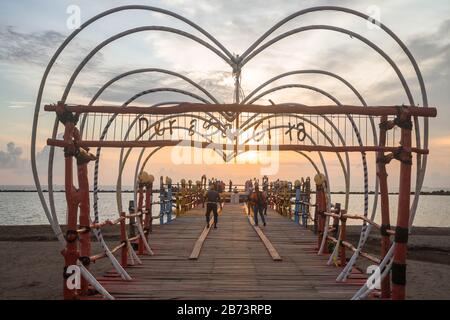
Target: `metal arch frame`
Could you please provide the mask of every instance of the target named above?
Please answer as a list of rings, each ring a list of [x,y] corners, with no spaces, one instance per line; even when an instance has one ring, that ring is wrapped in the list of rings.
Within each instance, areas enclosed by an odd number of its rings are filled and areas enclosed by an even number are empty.
[[[103,91],[116,81],[130,74],[133,74],[142,70],[145,72],[150,71],[154,71],[157,69],[140,69],[125,73],[124,73],[116,77],[105,84],[96,94],[91,101],[90,104],[91,105],[96,101]],[[107,132],[110,126],[116,117],[116,115],[113,115],[106,125],[102,134],[101,140],[103,140],[103,137]],[[180,77],[193,85],[198,88],[202,91],[206,93],[207,91],[197,84],[189,79],[185,77],[180,75]],[[201,101],[207,101],[202,99],[202,98],[196,95],[192,95],[192,94],[186,91],[176,91],[179,93],[187,95],[195,98]],[[94,186],[97,182],[98,172],[98,159],[96,162],[94,177]],[[94,210],[95,218],[98,219],[98,213],[96,203],[96,198],[94,195]],[[87,115],[87,113],[83,118],[83,119],[80,129],[81,136],[83,134],[84,126]],[[133,101],[133,98],[130,98],[127,102],[123,104],[123,108],[124,107]],[[165,90],[167,88],[161,88],[159,89],[154,89],[153,93],[154,92]],[[143,92],[133,97],[137,98],[143,94]],[[99,152],[101,148],[97,149],[97,159],[99,156]],[[157,104],[153,107],[159,106],[164,104]],[[151,93],[148,89],[145,94]],[[172,72],[168,73],[172,75]],[[94,188],[94,192],[97,190]]]
[[[410,104],[415,105],[410,89],[403,75],[398,67],[392,59],[381,49],[365,37],[343,28],[325,25],[310,25],[304,27],[293,29],[274,38],[267,42],[257,49],[242,58],[241,55],[241,66],[245,65],[245,64],[258,54],[273,44],[291,35],[305,31],[312,30],[329,30],[347,34],[358,39],[366,44],[376,51],[389,63],[396,73],[404,89]],[[422,167],[420,155],[416,155],[417,165],[417,170],[415,192],[414,199],[411,208],[410,226],[411,226],[414,218],[423,181],[426,167]],[[348,263],[337,279],[339,281],[345,281],[360,252],[362,246],[368,238],[364,236],[362,231],[357,249]],[[415,123],[416,141],[417,146],[421,146],[420,135],[420,129],[418,119],[414,118]],[[370,225],[366,225],[366,229],[370,232],[371,226]],[[428,130],[424,128],[425,135],[428,135]],[[365,222],[363,222],[363,232],[364,230],[364,226]]]
[[[69,80],[61,100],[65,102],[72,87],[77,77],[82,70],[94,55],[109,44],[126,36],[136,33],[147,31],[159,31],[166,32],[179,35],[194,41],[213,52],[231,66],[233,66],[233,62],[216,49],[209,44],[203,40],[189,33],[179,30],[179,29],[161,26],[144,26],[142,27],[132,28],[117,34],[105,40],[95,47],[82,61],[77,67]]]
[[[137,162],[134,176],[136,181],[137,173],[144,170],[148,162],[153,155],[164,147],[157,147],[153,149],[145,159],[141,167],[140,162],[144,152],[145,152],[146,148],[142,148],[141,152],[138,158],[138,162]],[[313,160],[305,153],[301,151],[294,151],[297,153],[305,157],[311,164],[318,174],[320,171],[319,169]],[[328,180],[328,172],[326,162],[323,157],[322,152],[318,151],[319,156],[323,167],[325,176]],[[313,145],[317,145],[313,138],[306,134],[306,137],[308,137]],[[239,152],[238,154],[234,154],[233,158],[248,152],[244,150]],[[330,197],[330,191],[328,188],[327,196]],[[136,199],[136,185],[135,187],[134,193]],[[124,159],[123,165],[126,160]],[[139,169],[140,166],[140,171]]]
[[[96,237],[101,244],[106,253],[110,259],[112,264],[119,274],[126,280],[130,280],[131,278],[110,252],[110,250],[103,238],[101,230],[95,230]],[[94,172],[94,186],[93,195],[94,221],[98,223],[98,176],[101,147],[98,147],[96,153],[96,158]],[[172,88],[158,88],[150,91],[148,90],[139,93],[134,96],[126,101],[121,107],[125,107],[131,102],[145,94],[166,90]],[[102,133],[100,140],[103,140],[107,133],[110,126],[113,122],[117,115],[113,115],[108,121]],[[173,89],[170,91],[172,91],[193,97],[203,102],[207,103],[207,101],[198,96],[183,90]],[[148,248],[146,249],[150,248],[148,244],[143,237],[144,245]],[[94,98],[97,99],[98,95]],[[148,252],[152,252],[149,249]]]
[[[297,84],[293,84],[291,85],[281,86],[273,88],[263,92],[259,95],[247,103],[251,104],[255,102],[259,99],[266,95],[275,91],[282,90],[288,88],[301,88],[317,92],[328,98],[338,105],[342,104],[333,96],[327,92],[319,88],[307,85]],[[347,171],[345,175],[346,183],[346,195],[345,208],[348,208],[349,195],[350,183],[350,168],[348,152],[345,152],[347,167]],[[336,133],[340,141],[343,145],[347,145],[339,130],[334,124],[327,116],[321,115],[320,117],[327,121]],[[250,117],[246,122],[242,124],[242,128],[246,124],[248,128],[254,124],[250,122],[254,117]],[[263,117],[269,119],[273,116]],[[319,128],[315,126],[317,130]]]
[[[351,90],[359,100],[364,107],[367,107],[367,103],[363,97],[359,92],[352,84],[342,77],[334,73],[328,71],[322,70],[312,69],[314,70],[296,70],[280,74],[271,78],[255,89],[243,100],[243,104],[244,103],[260,90],[266,86],[280,79],[293,75],[304,74],[325,75],[338,80]],[[373,202],[371,218],[373,220],[375,216],[378,202],[379,188],[379,182],[376,176],[375,181],[374,202]],[[373,140],[375,145],[378,145],[378,139],[377,132],[374,121],[372,116],[369,116],[370,123],[372,128]]]
[[[133,28],[115,35],[102,42],[93,49],[82,61],[75,70],[67,84],[61,99],[62,102],[65,103],[71,88],[78,75],[84,67],[97,52],[107,45],[121,38],[131,34],[146,31],[163,31],[180,35],[192,40],[202,45],[216,54],[229,64],[232,65],[232,62],[225,57],[216,49],[201,39],[190,34],[177,29],[158,26],[145,26],[143,27]],[[54,147],[51,147],[49,153],[48,184],[49,200],[51,211],[53,216],[56,217],[53,192],[53,171]],[[55,138],[58,130],[59,122],[56,118],[55,120],[52,137]]]
[[[65,102],[72,86],[76,78],[83,68],[98,51],[108,44],[123,37],[137,32],[148,31],[164,31],[180,35],[191,39],[209,49],[230,64],[230,63],[221,53],[204,41],[188,33],[172,28],[153,26],[147,26],[132,29],[122,32],[111,37],[101,43],[97,46],[84,58],[72,75],[64,91],[61,101]],[[51,147],[49,155],[49,183],[48,181],[49,189],[49,201],[52,214],[56,218],[56,212],[54,203],[52,174],[54,153],[54,147]],[[53,131],[53,137],[57,136],[56,135],[59,122],[56,118]]]
[[[320,93],[328,98],[338,105],[342,105],[337,99],[327,92],[319,88],[307,85],[299,84],[285,84],[287,85],[278,86],[267,90],[261,93],[249,101],[247,102],[251,104],[267,94],[277,91],[289,88],[301,88],[311,90]],[[364,152],[361,152],[364,176],[364,216],[367,217],[368,213],[368,172],[366,156]],[[370,225],[364,220],[362,224],[360,238],[358,245],[358,248],[362,248],[366,241],[370,231]],[[347,116],[357,137],[358,143],[361,147],[363,144],[359,130],[354,121],[352,116],[348,115]],[[328,220],[325,224],[324,238],[321,246],[319,250],[319,254],[322,253],[326,241],[326,237],[328,230]],[[349,188],[350,181],[346,181],[347,190],[346,191],[346,203],[345,208],[347,209],[348,206]],[[321,116],[325,119],[332,125],[336,132],[340,132],[339,131],[330,120],[323,116]],[[330,262],[336,253],[337,255],[337,247],[330,256]],[[350,260],[354,263],[360,251],[355,251],[356,257]],[[343,269],[347,278],[348,272],[352,268]],[[373,220],[375,216],[376,210],[373,210],[371,220]],[[347,161],[348,163],[348,153],[346,153]],[[350,179],[350,171],[347,178]]]
[[[299,119],[308,123],[317,129],[327,141],[333,146],[336,146],[332,140],[326,132],[317,124],[310,120],[305,117],[295,114],[289,114],[291,117]],[[346,161],[347,166],[345,165],[341,155],[339,152],[336,152],[336,155],[341,165],[342,170],[346,181],[346,197],[348,197],[349,189],[349,183],[348,185],[349,177],[349,161],[347,156]],[[268,129],[264,130],[264,132],[268,132],[269,130],[281,128],[287,128],[287,125],[278,125],[280,126],[275,126]],[[263,118],[260,120],[271,119],[281,115],[271,115]],[[254,138],[257,135],[253,135],[243,142],[245,143]],[[313,138],[305,132],[305,136],[309,137],[310,141]],[[346,201],[345,206],[346,208],[348,204],[347,198]],[[331,189],[329,186],[328,190],[330,191]],[[327,178],[329,182],[328,175],[327,177]],[[259,131],[258,135],[261,133]],[[322,152],[318,151],[320,154]],[[338,135],[341,133],[337,133]],[[316,143],[313,144],[316,145]]]
[[[243,66],[255,56],[273,44],[291,35],[305,31],[312,30],[328,30],[346,34],[358,39],[363,42],[376,51],[391,65],[398,77],[403,87],[409,101],[410,105],[415,105],[410,89],[403,75],[398,67],[392,59],[381,49],[369,40],[359,34],[346,29],[327,25],[310,25],[304,27],[293,29],[274,38],[252,52],[241,56],[240,65]],[[416,211],[421,188],[422,186],[426,167],[422,165],[422,159],[421,155],[416,155],[417,165],[417,170],[415,193],[413,203],[411,206],[411,219],[415,216]],[[414,117],[415,130],[416,134],[416,144],[419,148],[421,144],[420,137],[420,127],[417,117]],[[428,147],[428,120],[424,120],[426,128],[424,126],[424,147]],[[426,164],[427,155],[422,155],[425,163]],[[410,226],[414,220],[410,219]],[[419,81],[420,83],[420,78],[418,76]]]
[[[407,56],[415,71],[416,75],[421,91],[423,107],[428,108],[428,99],[422,74],[416,60],[410,51],[397,35],[384,24],[370,16],[355,10],[336,6],[318,6],[298,11],[281,20],[267,31],[250,46],[242,55],[244,58],[276,30],[291,20],[305,14],[320,11],[331,11],[342,12],[362,18],[376,24],[396,42]],[[409,223],[411,228],[413,224],[419,199],[420,191],[422,187],[426,171],[427,155],[417,155],[417,173],[416,177],[415,194],[411,207],[411,214]],[[426,117],[424,120],[424,138],[423,147],[428,149],[429,129],[429,121]],[[355,294],[354,299],[364,298],[372,289],[362,288]],[[416,144],[420,147],[420,132],[417,118],[415,118]],[[393,253],[393,245],[386,256],[387,258],[383,259],[381,265],[387,265],[387,261],[390,261]],[[390,267],[385,269],[387,271]],[[386,274],[384,272],[382,276]]]
[[[168,91],[175,92],[192,97],[196,99],[205,103],[208,103],[208,101],[197,95],[183,90],[172,88],[156,88],[154,89],[146,90],[139,93],[135,95],[126,101],[121,107],[125,107],[136,99],[150,93],[158,92],[163,91]],[[101,148],[99,147],[96,152],[97,154],[97,158],[95,162],[94,177],[94,192],[93,196],[94,202],[93,204],[94,210],[95,221],[98,221],[98,177],[99,163]],[[111,124],[112,124],[115,119],[117,115],[113,115],[109,120],[105,126],[102,133],[100,140],[103,140],[107,133]],[[126,273],[124,269],[117,263],[112,258],[112,254],[110,257],[112,263],[119,273],[125,277],[125,278],[129,278]],[[100,242],[101,241],[102,245],[105,249],[105,253],[109,251],[109,249],[105,242],[104,244],[103,238],[100,231],[95,233]],[[143,237],[143,241],[149,252],[152,252],[145,238]],[[137,120],[137,119],[141,117],[137,116],[130,128],[131,128]],[[139,261],[139,258],[132,253],[135,259]],[[93,98],[97,99],[99,95],[97,95]],[[143,230],[139,230],[142,236]]]
[[[123,156],[123,152],[125,148],[121,148],[121,151],[119,159],[119,170],[118,177],[116,185],[116,198],[118,210],[120,213],[122,206],[122,189],[121,191],[122,183],[122,176],[123,170],[125,166],[129,156],[134,148],[129,148]],[[135,202],[137,197],[136,192],[136,183],[137,171],[135,171],[135,179],[133,185],[134,196]],[[128,138],[128,134],[131,130],[134,125],[135,124],[131,124],[127,130],[126,139]],[[174,129],[185,130],[190,130],[187,128],[179,126],[175,126]],[[143,148],[138,159],[136,167],[137,168],[142,155],[145,148]],[[203,135],[199,131],[194,131],[201,135],[206,139],[209,139]],[[163,147],[158,147],[154,150],[159,150]],[[150,138],[156,135],[154,132]],[[219,154],[218,150],[215,151]]]
[[[45,88],[48,76],[56,61],[60,55],[71,41],[82,31],[94,22],[112,14],[122,11],[131,10],[140,10],[157,12],[177,19],[187,24],[195,29],[205,36],[217,46],[231,59],[233,58],[230,52],[218,41],[211,35],[192,21],[182,16],[170,11],[155,7],[142,5],[128,5],[114,8],[103,12],[93,17],[84,23],[70,34],[58,48],[47,65],[41,80],[35,106],[32,129],[31,142],[31,162],[32,172],[39,198],[41,202],[43,209],[62,248],[64,247],[66,242],[63,235],[60,227],[58,223],[53,221],[57,219],[53,204],[49,200],[51,212],[50,211],[45,198],[43,194],[36,162],[36,144],[39,115],[42,100],[43,92]],[[48,186],[49,193],[53,191],[52,184]],[[50,154],[54,154],[54,148],[50,148]],[[53,127],[57,127],[56,123]]]
[[[111,79],[101,87],[90,101],[89,105],[93,104],[107,88],[120,79],[130,75],[148,72],[156,72],[171,75],[179,78],[190,84],[208,96],[213,101],[217,102],[217,100],[205,89],[187,77],[175,72],[164,69],[154,68],[144,68],[142,69],[138,69],[123,73]],[[130,280],[131,278],[117,261],[114,256],[110,254],[110,250],[103,238],[101,230],[94,230],[97,239],[101,244],[104,250],[111,261],[112,264],[120,275],[126,280]],[[98,181],[99,157],[101,148],[97,148],[97,159],[95,163],[94,180],[94,201],[93,205],[94,211],[94,220],[98,222]],[[191,96],[203,102],[207,103],[209,102],[196,95],[194,97],[191,93],[184,91],[180,91],[176,89],[171,90],[171,88],[158,88],[160,89],[155,89],[151,92],[163,91],[165,90],[180,93]],[[106,126],[102,134],[102,139],[107,133],[109,127],[117,115],[113,115]],[[83,133],[84,126],[87,118],[87,114],[83,116],[80,128],[81,136]],[[151,93],[148,91],[144,92],[141,92],[141,95]],[[126,103],[130,103],[133,99],[131,101]]]
[[[415,71],[417,80],[419,84],[421,92],[423,107],[428,108],[428,99],[424,81],[422,74],[416,60],[408,48],[394,32],[379,20],[377,20],[370,16],[359,11],[343,7],[335,6],[317,6],[301,10],[296,12],[281,20],[277,23],[254,42],[242,55],[244,57],[250,53],[270,35],[276,30],[288,22],[302,15],[315,12],[326,11],[340,12],[355,16],[371,22],[376,25],[396,42],[408,58]],[[426,169],[427,159],[427,155],[422,155],[422,159],[418,154],[417,162],[418,164],[416,182],[416,190],[415,194],[418,195],[422,187]],[[429,121],[426,117],[424,120],[424,148],[428,149],[429,131]],[[411,208],[410,228],[412,227],[418,203],[419,197],[415,195]],[[415,118],[416,136],[420,132],[417,118]],[[420,137],[419,142],[418,146],[420,146]]]
[[[108,14],[127,9],[146,8],[144,7],[129,6],[110,10],[93,18],[87,22],[79,29],[73,32],[58,49],[47,66],[42,79],[36,103],[35,112],[33,120],[33,126],[31,142],[31,159],[33,176],[41,203],[45,213],[61,246],[64,247],[66,242],[63,235],[57,219],[53,195],[53,166],[54,148],[50,148],[48,171],[49,169],[49,187],[49,201],[51,213],[49,211],[46,200],[43,195],[36,164],[36,145],[37,125],[41,100],[47,77],[52,67],[60,53],[61,53],[69,42],[83,29],[91,23],[99,19]],[[216,40],[205,31],[188,20],[180,16],[176,15],[176,17],[186,22],[198,30],[205,35],[216,44],[219,42]],[[102,293],[104,290],[100,285],[91,279],[91,280]],[[83,268],[85,277],[91,278],[89,272]],[[53,132],[56,133],[58,125],[58,123],[56,119]],[[219,47],[225,51],[230,56],[226,49],[219,43]],[[166,12],[159,9],[154,10],[162,13]],[[65,95],[68,92],[68,88],[66,87]],[[169,13],[169,15],[175,16],[175,14]],[[109,297],[106,291],[106,295],[104,296]]]
[[[171,75],[179,78],[190,84],[202,92],[209,97],[212,101],[217,102],[214,96],[205,89],[191,79],[176,72],[164,69],[156,68],[143,68],[129,71],[121,74],[113,78],[107,82],[101,87],[90,101],[89,105],[93,105],[103,92],[113,84],[119,80],[131,75],[149,72],[153,72]],[[98,220],[98,216],[97,197],[94,196],[94,215],[96,220]],[[87,118],[87,114],[83,116],[83,118],[80,127],[80,132],[82,136],[83,134],[84,126]],[[96,165],[94,177],[94,184],[96,184],[98,177],[98,163],[96,160]],[[154,106],[158,106],[161,104],[156,104]],[[113,118],[117,117],[114,114]],[[97,190],[94,188],[94,192]],[[106,126],[109,127],[109,125]]]
[[[316,11],[323,11],[327,10],[344,12],[358,16],[378,25],[398,43],[410,60],[415,70],[421,90],[424,107],[428,107],[428,103],[424,83],[418,66],[414,58],[408,49],[392,31],[379,22],[368,16],[360,12],[345,8],[328,6],[324,7],[315,7],[297,12],[282,20],[269,30],[244,52],[241,58],[234,59],[231,55],[218,41],[196,25],[188,20],[175,14],[162,9],[144,6],[125,6],[106,11],[96,16],[84,24],[80,29],[73,32],[58,49],[47,67],[41,82],[34,115],[33,122],[31,154],[32,170],[39,196],[45,212],[60,243],[64,245],[65,241],[63,237],[59,226],[54,223],[57,219],[54,208],[53,197],[53,184],[49,183],[50,205],[52,211],[50,215],[44,196],[43,196],[36,165],[36,144],[37,126],[40,106],[42,95],[49,72],[60,53],[64,50],[65,46],[83,29],[93,22],[105,16],[118,11],[130,9],[141,9],[160,12],[177,18],[185,22],[194,27],[220,48],[231,59],[233,69],[269,35],[283,24],[292,19],[303,14]],[[423,184],[426,169],[427,155],[417,155],[417,160],[416,193],[411,208],[410,226],[412,226],[417,207],[419,196],[419,192]],[[54,147],[51,146],[49,160],[49,181],[52,182],[52,178]],[[428,119],[424,118],[424,148],[428,147]],[[418,118],[414,118],[416,134],[416,143],[419,147],[421,143]],[[57,132],[58,123],[55,122],[54,132]]]
[[[328,71],[315,69],[317,70],[296,70],[288,72],[283,73],[273,77],[252,91],[243,101],[244,103],[263,88],[272,83],[278,80],[292,75],[307,74],[315,74],[325,75],[338,80],[351,90],[359,100],[364,107],[367,107],[367,104],[363,97],[359,92],[352,84],[342,77],[334,73]],[[375,183],[374,200],[372,208],[371,220],[374,220],[378,203],[379,188],[379,184],[378,177],[375,178]],[[371,123],[374,144],[377,145],[378,143],[378,138],[376,129],[373,118],[373,117],[369,115],[370,125]],[[332,257],[337,253],[336,249],[331,256]],[[369,197],[368,195],[365,191],[365,196]]]
[[[261,36],[241,55],[241,59],[244,58],[257,48],[265,39],[282,26],[291,20],[305,14],[322,11],[332,11],[344,13],[358,17],[373,23],[383,30],[386,33],[397,43],[408,58],[414,69],[420,86],[423,104],[423,107],[428,107],[428,99],[422,74],[416,60],[408,48],[394,32],[380,21],[375,19],[372,17],[359,11],[343,7],[335,6],[317,6],[295,12],[281,20],[268,30]],[[428,119],[424,118],[424,148],[428,148]],[[424,175],[424,171],[426,166],[427,155],[423,155],[424,167],[422,174]],[[417,129],[418,128],[417,119],[415,119]],[[423,178],[419,179],[423,181]],[[414,202],[416,202],[415,198]]]
[[[139,114],[130,124],[124,137],[124,141],[127,140],[132,128],[140,117]],[[137,140],[144,136],[150,129],[156,125],[156,123],[154,123],[150,125],[142,132],[140,134],[136,139]],[[120,148],[121,150],[120,155],[119,166],[124,165],[123,158],[123,153],[125,148]],[[158,121],[164,121],[178,116],[176,115],[171,115],[164,117]],[[192,118],[194,118],[202,120],[207,120],[207,119],[201,116],[195,115],[188,115]],[[120,187],[121,189],[121,180],[119,184],[119,180],[118,178],[117,188],[116,192],[121,192]],[[119,203],[119,199],[118,201],[118,211],[120,212],[122,209],[122,204],[120,199],[120,206]],[[128,157],[128,155],[133,148],[128,148],[127,154],[126,157]],[[179,127],[185,129],[187,129],[183,127]]]
[[[155,68],[140,68],[142,69],[137,69],[122,73],[111,79],[102,86],[97,92],[94,96],[89,103],[89,105],[93,105],[103,92],[113,84],[118,81],[128,76],[138,74],[150,72],[154,72],[164,74],[171,75],[180,79],[181,79],[190,84],[202,92],[215,103],[218,103],[218,101],[210,92],[188,77],[176,72],[165,69]],[[85,114],[80,125],[80,131],[82,134],[87,116],[87,114]]]

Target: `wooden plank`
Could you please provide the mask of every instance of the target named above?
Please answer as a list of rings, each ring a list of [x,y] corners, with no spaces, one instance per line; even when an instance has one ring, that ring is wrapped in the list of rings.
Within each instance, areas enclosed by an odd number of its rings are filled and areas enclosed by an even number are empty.
[[[248,214],[248,219],[253,228],[256,232],[274,261],[282,261],[281,257],[275,248],[270,241],[259,227],[255,225],[253,217],[249,216]]]
[[[197,240],[189,257],[190,260],[194,260],[198,259],[202,248],[205,241],[213,224],[214,218],[212,217],[209,222],[209,227],[205,226],[202,232]]]

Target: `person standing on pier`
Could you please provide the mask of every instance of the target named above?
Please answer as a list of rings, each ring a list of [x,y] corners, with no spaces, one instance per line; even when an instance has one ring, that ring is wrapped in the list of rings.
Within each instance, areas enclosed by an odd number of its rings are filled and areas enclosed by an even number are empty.
[[[268,188],[265,184],[263,187],[263,191],[262,192],[263,196],[265,199],[265,201],[263,211],[264,215],[267,215],[268,201]]]
[[[255,225],[258,226],[258,214],[260,215],[262,222],[263,220],[263,225],[266,226],[266,223],[264,215],[264,208],[266,207],[267,203],[267,198],[265,194],[259,190],[259,187],[256,183],[254,191],[250,197],[251,201],[253,204],[254,217]]]
[[[215,230],[217,228],[218,216],[218,205],[220,202],[220,195],[218,191],[217,193],[217,188],[215,184],[210,184],[210,188],[206,194],[206,200],[207,204],[206,213],[206,222],[208,229],[210,226],[209,224],[211,212],[212,210],[214,217],[214,226]]]

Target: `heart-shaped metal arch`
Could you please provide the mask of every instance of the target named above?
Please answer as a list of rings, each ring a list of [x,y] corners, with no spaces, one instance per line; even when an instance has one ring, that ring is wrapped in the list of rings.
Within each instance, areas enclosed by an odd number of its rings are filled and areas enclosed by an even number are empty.
[[[84,29],[96,21],[114,13],[126,10],[143,10],[156,12],[170,16],[183,22],[197,30],[213,43],[212,45],[188,33],[175,29],[163,27],[147,27],[137,28],[134,32],[145,31],[143,29],[170,32],[187,37],[203,45],[223,58],[233,69],[233,73],[236,77],[235,86],[235,103],[239,103],[239,93],[240,87],[239,76],[243,65],[270,45],[286,37],[301,31],[316,29],[323,29],[347,33],[354,36],[367,44],[383,56],[391,65],[397,74],[408,98],[410,105],[415,105],[412,95],[403,75],[390,58],[366,39],[356,34],[341,28],[335,28],[328,26],[309,26],[289,31],[275,38],[258,48],[263,41],[276,30],[289,21],[302,15],[314,12],[325,11],[341,12],[365,19],[375,24],[397,42],[410,61],[415,71],[419,83],[424,107],[428,107],[427,96],[423,79],[419,68],[414,58],[408,49],[403,43],[388,27],[365,14],[354,10],[340,7],[331,6],[313,7],[299,11],[280,21],[265,33],[257,40],[240,56],[234,56],[218,41],[208,33],[190,20],[170,11],[154,7],[138,5],[118,7],[104,12],[89,20],[71,34],[58,49],[50,61],[44,73],[36,102],[32,133],[31,156],[33,175],[43,208],[60,242],[64,244],[64,240],[56,216],[53,193],[53,179],[52,175],[53,167],[54,147],[50,147],[49,164],[49,200],[50,210],[43,195],[37,171],[36,160],[36,139],[41,102],[48,75],[58,57],[69,43],[74,38]],[[416,191],[411,210],[411,217],[410,224],[412,224],[417,207],[420,191],[422,187],[425,173],[427,156],[418,154],[417,159]],[[84,66],[80,65],[79,69],[75,72],[66,88],[62,100],[65,101],[75,78]],[[423,148],[428,149],[428,119],[424,118]],[[416,145],[419,149],[422,144],[418,119],[415,117]],[[359,254],[359,250],[364,244],[368,234],[365,230],[361,235],[361,240],[349,266],[354,262],[354,258]],[[221,115],[228,121],[235,121],[240,114],[236,112],[225,112]],[[55,138],[58,130],[58,125],[56,121],[53,132],[53,138]],[[363,296],[371,290],[363,290],[357,297]],[[127,34],[122,33],[118,38],[133,33],[129,29]],[[347,276],[348,268],[344,272],[343,278]],[[89,59],[85,59],[82,63],[86,64]],[[388,255],[385,260],[392,257]]]

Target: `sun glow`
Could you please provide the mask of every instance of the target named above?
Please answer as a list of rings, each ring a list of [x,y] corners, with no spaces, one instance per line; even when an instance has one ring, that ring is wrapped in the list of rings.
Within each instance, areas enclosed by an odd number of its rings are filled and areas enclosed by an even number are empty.
[[[244,153],[239,155],[237,158],[237,163],[255,164],[258,163],[258,152],[256,151],[248,151]]]

